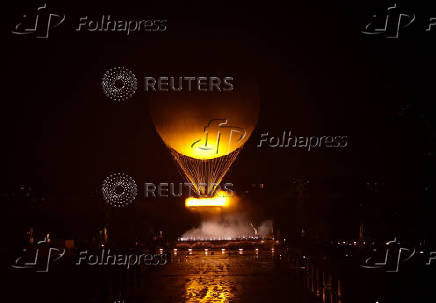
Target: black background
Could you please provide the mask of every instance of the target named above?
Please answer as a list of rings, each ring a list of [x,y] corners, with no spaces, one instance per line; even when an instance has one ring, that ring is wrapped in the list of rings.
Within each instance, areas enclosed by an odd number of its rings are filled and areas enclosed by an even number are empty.
[[[374,13],[383,14],[391,2],[373,1],[287,1],[286,5],[272,2],[239,4],[235,2],[165,3],[148,1],[48,2],[48,8],[55,13],[66,13],[66,22],[51,31],[48,40],[10,34],[23,13],[34,11],[37,1],[15,1],[2,4],[2,108],[1,112],[2,164],[1,189],[4,198],[24,183],[47,199],[25,215],[6,198],[2,221],[3,231],[21,230],[30,222],[39,222],[47,230],[55,230],[66,237],[93,230],[105,223],[105,207],[100,194],[101,182],[110,173],[122,171],[135,178],[141,192],[132,209],[120,215],[125,220],[128,216],[166,226],[176,237],[193,222],[184,211],[182,199],[147,200],[142,197],[143,182],[184,182],[167,149],[155,131],[148,110],[148,96],[140,86],[133,98],[119,105],[104,97],[100,80],[105,71],[116,66],[124,66],[135,72],[141,84],[141,76],[185,75],[236,76],[249,73],[257,79],[261,96],[261,111],[257,127],[225,179],[241,187],[254,183],[267,183],[272,193],[286,192],[292,177],[302,176],[323,185],[326,193],[337,191],[350,195],[338,202],[330,202],[330,217],[323,218],[331,225],[342,226],[338,219],[351,212],[359,214],[366,182],[380,182],[385,194],[377,200],[375,210],[381,217],[397,215],[396,223],[409,231],[434,235],[431,226],[431,199],[434,195],[434,175],[432,168],[434,153],[434,82],[436,29],[426,33],[423,20],[436,15],[436,8],[429,3],[406,1],[398,3],[405,11],[415,13],[418,20],[401,32],[399,39],[388,39],[381,35],[368,36],[360,32]],[[256,148],[260,133],[267,132],[279,136],[285,130],[301,136],[348,135],[348,148],[320,150]],[[166,32],[134,32],[128,36],[122,32],[74,32],[81,16],[99,20],[103,14],[120,19],[168,19]],[[287,219],[293,203],[276,205],[272,198],[263,204],[266,217],[271,216],[279,222]],[[324,193],[313,189],[315,197],[310,206],[314,213],[326,203]],[[387,237],[397,232],[390,227]]]

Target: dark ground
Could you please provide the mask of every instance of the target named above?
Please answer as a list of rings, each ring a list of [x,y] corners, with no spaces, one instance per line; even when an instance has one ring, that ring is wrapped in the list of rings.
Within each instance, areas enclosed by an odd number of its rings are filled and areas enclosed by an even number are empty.
[[[303,281],[298,278],[298,273],[290,268],[289,264],[280,259],[278,255],[272,257],[270,252],[263,252],[258,258],[254,253],[241,255],[236,252],[221,254],[221,251],[209,252],[208,256],[202,251],[194,251],[192,255],[187,256],[185,252],[173,257],[168,264],[161,266],[149,266],[141,271],[123,270],[119,271],[106,267],[90,268],[79,266],[68,271],[59,267],[54,268],[54,272],[42,273],[33,273],[16,270],[10,276],[8,289],[13,302],[116,302],[120,300],[127,303],[144,302],[168,303],[187,302],[316,302],[315,297],[304,288]],[[16,287],[22,284],[22,289]]]

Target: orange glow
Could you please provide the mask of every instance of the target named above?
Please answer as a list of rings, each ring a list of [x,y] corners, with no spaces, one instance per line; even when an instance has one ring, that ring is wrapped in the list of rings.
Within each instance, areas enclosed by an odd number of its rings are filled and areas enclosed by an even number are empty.
[[[188,207],[228,207],[230,204],[230,197],[226,195],[228,194],[226,193],[221,191],[213,197],[209,198],[200,198],[190,197],[185,200],[185,206]]]
[[[185,281],[187,281],[185,285],[185,292],[186,302],[192,302],[201,303],[214,302],[219,303],[232,302],[234,295],[231,293],[234,289],[233,284],[235,283],[231,276],[226,275],[222,276],[218,275],[213,275],[211,276],[207,275],[195,274]],[[218,267],[216,270],[219,272],[224,271]],[[216,267],[218,265],[213,265]]]
[[[172,143],[166,143],[171,147],[181,154],[192,158],[206,160],[220,157],[228,154],[243,146],[249,137],[246,130],[243,131],[238,129],[224,128],[229,122],[217,121],[216,123],[215,129],[211,129],[207,134],[204,130],[204,126],[197,125],[196,129],[182,134],[184,135],[177,134],[172,138],[172,134],[165,137],[165,138]],[[253,127],[248,128],[248,134],[251,134]],[[205,121],[204,124],[206,124],[210,121]],[[207,135],[207,142],[205,137]]]
[[[260,105],[257,88],[251,84],[246,85],[241,83],[237,90],[223,94],[222,93],[214,94],[209,93],[203,94],[182,93],[172,94],[154,94],[150,100],[150,111],[156,130],[166,145],[183,155],[193,158],[203,160],[217,158],[231,153],[244,145],[250,136],[257,122]]]

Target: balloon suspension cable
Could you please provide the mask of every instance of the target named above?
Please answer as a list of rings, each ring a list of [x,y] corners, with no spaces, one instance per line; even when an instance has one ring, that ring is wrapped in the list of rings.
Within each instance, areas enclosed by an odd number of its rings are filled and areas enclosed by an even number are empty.
[[[212,197],[220,183],[232,164],[236,159],[241,149],[239,148],[227,155],[210,159],[196,159],[179,153],[173,149],[169,148],[173,157],[178,164],[186,180],[192,184],[197,195],[204,197]]]

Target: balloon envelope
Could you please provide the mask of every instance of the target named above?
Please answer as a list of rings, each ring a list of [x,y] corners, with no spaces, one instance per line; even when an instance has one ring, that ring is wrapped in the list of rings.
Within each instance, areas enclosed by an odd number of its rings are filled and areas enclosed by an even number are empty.
[[[162,94],[157,92],[151,99],[151,115],[157,131],[167,146],[184,155],[197,159],[211,159],[228,155],[244,145],[255,127],[258,118],[259,106],[259,100],[256,90],[239,92],[229,92],[179,93],[175,92]]]
[[[156,130],[170,150],[172,155],[179,165],[188,181],[192,183],[196,190],[198,195],[212,196],[224,176],[238,155],[240,150],[251,134],[257,122],[259,109],[259,99],[256,89],[246,89],[236,86],[234,92],[209,92],[195,93],[191,92],[185,93],[176,92],[168,93],[156,92],[152,97],[150,103],[150,111]]]

